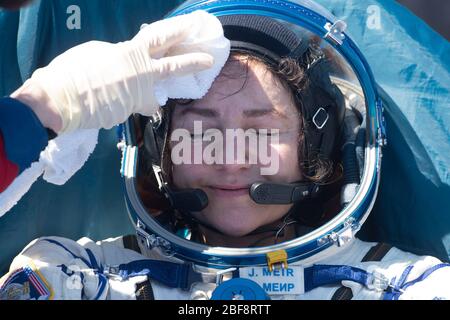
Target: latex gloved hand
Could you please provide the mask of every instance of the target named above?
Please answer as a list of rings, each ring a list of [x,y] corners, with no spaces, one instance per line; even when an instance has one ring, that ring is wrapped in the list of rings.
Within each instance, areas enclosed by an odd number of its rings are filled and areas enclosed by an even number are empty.
[[[36,70],[28,81],[42,89],[48,96],[62,120],[62,128],[58,133],[68,132],[77,129],[100,128],[109,128],[124,121],[133,113],[152,115],[158,108],[153,88],[156,81],[171,77],[180,77],[210,68],[214,63],[213,57],[209,54],[195,50],[178,55],[170,55],[179,44],[190,35],[192,25],[200,14],[203,22],[220,23],[214,16],[200,10],[189,14],[155,22],[145,27],[131,40],[115,44],[97,41],[88,42],[74,47],[57,57],[46,67]]]

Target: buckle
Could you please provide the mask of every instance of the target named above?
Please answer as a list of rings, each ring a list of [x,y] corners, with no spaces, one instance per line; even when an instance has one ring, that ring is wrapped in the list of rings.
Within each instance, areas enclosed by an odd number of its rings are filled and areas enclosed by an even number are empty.
[[[115,265],[116,266],[106,265],[105,265],[102,271],[102,272],[106,277],[119,280],[122,281],[124,280],[122,276],[120,274],[120,270],[119,266]]]
[[[268,267],[269,267],[269,271],[272,272],[274,267],[275,266],[280,265],[282,269],[286,269],[288,268],[287,257],[288,259],[287,252],[284,250],[278,250],[276,251],[270,252],[266,254]]]
[[[195,265],[193,263],[189,263],[186,280],[185,284],[183,285],[181,289],[186,291],[190,290],[193,284],[198,283],[215,283],[218,287],[222,283],[225,275],[231,273],[231,279],[232,277],[232,273],[238,269],[236,268],[232,268],[221,270],[216,273],[203,273],[195,269]]]
[[[232,273],[237,270],[237,268],[233,268],[235,267],[219,271],[216,274],[216,280],[215,282],[217,286],[221,284],[223,281],[224,275],[226,275],[228,273]]]
[[[321,130],[326,124],[329,118],[329,115],[326,110],[322,107],[320,107],[313,116],[312,121],[316,127],[317,129]],[[318,123],[317,118],[319,116],[322,114],[322,116],[324,112],[325,119],[321,122],[322,123]],[[319,122],[321,120],[319,117]]]
[[[388,288],[391,287],[390,280],[383,274],[379,272],[375,271],[371,273],[370,272],[368,279],[367,288],[371,290],[380,291],[384,291]]]

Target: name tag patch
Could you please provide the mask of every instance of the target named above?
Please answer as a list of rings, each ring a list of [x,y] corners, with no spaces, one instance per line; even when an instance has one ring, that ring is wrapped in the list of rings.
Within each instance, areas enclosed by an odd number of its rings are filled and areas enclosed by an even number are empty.
[[[283,295],[288,294],[299,295],[304,293],[304,278],[303,267],[299,266],[290,266],[287,268],[274,268],[271,272],[268,267],[248,267],[239,269],[240,277],[251,280],[259,284],[264,289],[267,294],[276,295]]]

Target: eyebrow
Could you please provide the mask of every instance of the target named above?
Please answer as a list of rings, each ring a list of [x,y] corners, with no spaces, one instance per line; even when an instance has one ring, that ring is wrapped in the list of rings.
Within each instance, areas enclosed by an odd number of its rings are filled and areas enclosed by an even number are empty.
[[[285,114],[273,108],[268,109],[254,109],[244,110],[243,113],[244,117],[250,118],[267,116],[268,115],[272,115],[279,116],[286,119],[289,118]],[[209,118],[216,118],[220,116],[219,112],[215,110],[206,108],[198,108],[191,106],[187,106],[181,111],[181,115],[183,116],[190,113],[198,115]]]
[[[283,113],[273,108],[269,108],[271,109],[256,109],[244,110],[243,114],[244,114],[245,117],[262,117],[268,115],[273,115],[282,117],[287,119],[287,116]]]
[[[191,106],[183,106],[183,110],[181,112],[182,117],[188,113],[190,113],[198,115],[205,117],[212,118],[219,117],[220,114],[216,111],[212,109],[204,108],[198,108]]]

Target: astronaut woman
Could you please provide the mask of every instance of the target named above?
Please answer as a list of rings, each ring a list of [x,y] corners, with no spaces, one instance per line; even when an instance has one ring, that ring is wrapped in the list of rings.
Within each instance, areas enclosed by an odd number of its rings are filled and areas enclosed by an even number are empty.
[[[200,99],[171,99],[152,117],[134,115],[124,126],[124,138],[122,171],[129,213],[138,234],[96,243],[86,238],[76,241],[55,237],[42,237],[30,243],[13,262],[9,273],[0,280],[2,298],[71,299],[413,299],[450,299],[450,267],[433,257],[419,257],[384,244],[364,243],[353,236],[369,213],[375,197],[379,170],[379,140],[370,141],[382,131],[381,116],[372,110],[370,86],[345,63],[341,55],[319,37],[303,28],[264,14],[228,14],[219,16],[225,35],[231,42],[231,54],[206,95]],[[240,140],[224,132],[239,129],[256,139],[258,148],[244,144],[243,161],[238,156],[240,149],[230,142]],[[210,150],[209,159],[194,160],[196,147]],[[342,41],[338,22],[329,29],[333,41]],[[214,4],[204,7],[199,4],[178,10],[217,9]],[[315,10],[304,3],[285,10]],[[189,141],[180,153],[180,136]],[[261,160],[269,154],[270,162]]]

